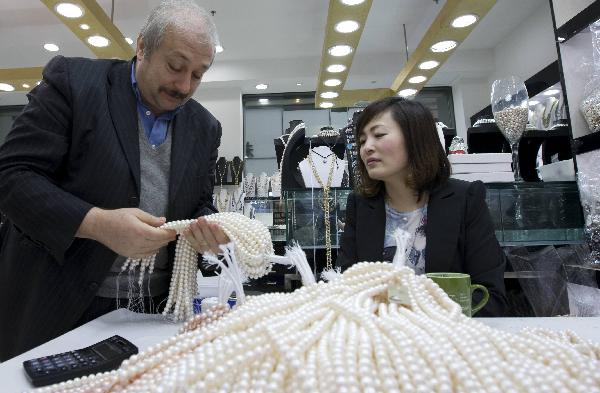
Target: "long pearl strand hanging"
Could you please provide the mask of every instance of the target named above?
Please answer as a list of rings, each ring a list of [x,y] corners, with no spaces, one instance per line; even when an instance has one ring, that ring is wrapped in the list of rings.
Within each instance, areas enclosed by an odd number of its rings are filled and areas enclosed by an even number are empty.
[[[600,346],[583,340],[572,332],[555,332],[543,329],[525,330],[517,334],[494,329],[463,315],[459,305],[451,301],[437,285],[424,276],[416,276],[411,268],[364,262],[353,266],[337,279],[328,283],[321,282],[303,287],[290,294],[273,293],[252,297],[243,305],[230,312],[213,309],[209,315],[187,325],[181,333],[123,362],[119,370],[82,378],[41,389],[42,392],[216,392],[390,392],[470,392],[600,392]],[[388,301],[387,290],[402,285],[406,297],[401,304]]]
[[[234,256],[244,276],[248,278],[258,278],[270,272],[272,265],[269,256],[274,255],[274,251],[269,230],[260,221],[252,220],[241,214],[232,212],[226,212],[203,216],[207,221],[218,223],[234,245]],[[178,220],[163,224],[161,228],[175,230],[178,235],[175,252],[174,262],[168,297],[162,315],[172,315],[174,319],[180,321],[190,319],[193,315],[193,299],[198,290],[196,278],[197,266],[197,252],[181,233],[195,220]],[[128,258],[123,265],[122,270],[139,268],[139,283],[141,288],[145,271],[152,274],[156,255],[141,259],[134,259]]]

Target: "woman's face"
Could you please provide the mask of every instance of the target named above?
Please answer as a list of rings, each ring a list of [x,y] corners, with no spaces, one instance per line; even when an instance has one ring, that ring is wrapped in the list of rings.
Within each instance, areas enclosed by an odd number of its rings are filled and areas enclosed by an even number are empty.
[[[386,111],[373,119],[366,125],[359,136],[360,150],[360,156],[367,170],[369,177],[375,180],[386,181],[399,178],[405,180],[408,173],[408,156],[405,144],[405,139],[400,127],[393,118],[390,111]]]

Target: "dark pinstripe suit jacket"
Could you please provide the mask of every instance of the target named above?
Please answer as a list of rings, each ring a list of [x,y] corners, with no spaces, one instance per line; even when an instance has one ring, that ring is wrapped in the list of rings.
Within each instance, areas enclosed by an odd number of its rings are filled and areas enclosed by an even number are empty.
[[[507,305],[504,282],[505,256],[496,239],[492,220],[485,199],[486,188],[480,181],[471,183],[450,178],[446,183],[433,191],[429,197],[427,212],[425,263],[425,272],[460,272],[470,274],[473,282],[487,287],[491,298],[477,316],[501,316],[505,313]],[[339,249],[336,264],[344,270],[356,262],[382,260],[384,245],[386,214],[384,198],[382,194],[372,198],[365,198],[355,193],[350,193],[346,209],[346,222]]]
[[[94,60],[59,57],[50,61],[44,71],[42,83],[30,92],[28,104],[15,122],[4,145],[0,147],[0,211],[6,214],[8,220],[0,229],[0,361],[9,358],[70,330],[90,303],[116,256],[112,251],[97,242],[73,237],[90,207],[112,208],[135,207],[139,205],[140,179],[140,159],[136,102],[130,80],[131,62],[111,60]],[[215,163],[221,135],[221,124],[200,104],[190,99],[174,120],[167,220],[186,219],[217,211],[211,204]]]

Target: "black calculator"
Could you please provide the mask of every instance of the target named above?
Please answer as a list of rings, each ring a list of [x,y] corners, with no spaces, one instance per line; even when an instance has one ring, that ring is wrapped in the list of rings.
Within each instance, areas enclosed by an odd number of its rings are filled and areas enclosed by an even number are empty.
[[[29,360],[23,362],[26,375],[32,385],[38,387],[56,383],[87,375],[108,371],[118,368],[123,361],[132,355],[138,353],[138,348],[128,340],[116,335],[90,346],[85,348]]]

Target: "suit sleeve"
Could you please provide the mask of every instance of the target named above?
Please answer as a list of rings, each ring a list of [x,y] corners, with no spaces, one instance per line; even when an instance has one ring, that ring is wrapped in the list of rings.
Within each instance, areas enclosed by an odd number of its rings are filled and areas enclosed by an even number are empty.
[[[476,316],[501,316],[505,313],[507,305],[504,282],[504,277],[506,258],[496,238],[493,223],[485,199],[486,189],[482,182],[477,181],[470,184],[467,193],[465,225],[465,273],[470,274],[473,283],[484,285],[488,289],[490,297],[485,307]]]
[[[219,149],[222,133],[222,128],[220,122],[217,122],[213,146],[211,150],[211,154],[209,162],[209,166],[205,183],[202,188],[202,196],[199,204],[193,216],[195,218],[206,215],[209,215],[217,212],[217,210],[213,204],[212,200],[213,190],[214,190],[215,176],[216,161],[218,157],[218,147]]]
[[[47,250],[57,262],[62,264],[65,253],[72,241],[84,217],[93,206],[58,187],[60,179],[65,176],[65,162],[71,143],[72,121],[72,101],[67,60],[59,55],[51,60],[43,71],[43,82],[28,94],[29,103],[15,121],[12,128],[0,150],[0,209],[28,240]]]
[[[336,262],[336,266],[341,268],[342,271],[346,270],[350,266],[357,262],[356,247],[356,211],[355,194],[353,192],[348,195],[346,209],[346,219],[344,227],[344,231],[340,240],[340,248],[339,246]]]

